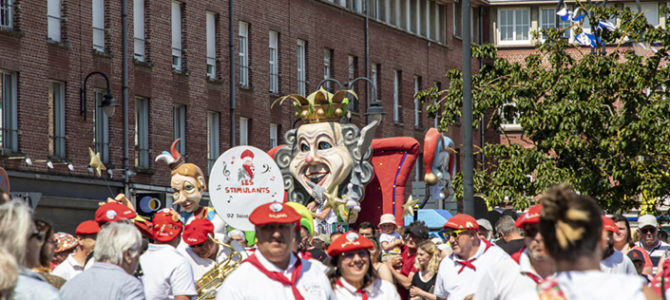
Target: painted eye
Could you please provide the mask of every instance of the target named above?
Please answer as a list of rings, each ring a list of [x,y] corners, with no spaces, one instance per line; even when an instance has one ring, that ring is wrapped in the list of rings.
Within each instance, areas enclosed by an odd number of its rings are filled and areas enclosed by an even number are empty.
[[[195,186],[191,185],[192,184],[188,184],[184,186],[184,190],[188,193],[191,193],[195,191]]]
[[[322,141],[318,143],[318,149],[323,150],[332,148],[332,145],[330,143]]]
[[[302,143],[304,144],[301,144],[301,150],[302,152],[306,152],[310,150],[310,147],[306,144]]]

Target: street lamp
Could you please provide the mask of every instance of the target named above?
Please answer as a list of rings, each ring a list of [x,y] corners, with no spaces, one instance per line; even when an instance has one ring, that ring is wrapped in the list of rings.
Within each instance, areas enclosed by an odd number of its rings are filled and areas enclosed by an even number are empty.
[[[91,76],[96,74],[100,75],[105,79],[106,83],[106,87],[107,93],[103,95],[103,99],[99,106],[103,109],[103,111],[107,117],[112,117],[114,113],[117,106],[120,106],[113,97],[111,93],[110,82],[106,74],[96,71],[88,74],[85,78],[83,86],[80,90],[80,115],[84,115],[84,120],[86,120],[86,115],[87,85],[87,81]]]

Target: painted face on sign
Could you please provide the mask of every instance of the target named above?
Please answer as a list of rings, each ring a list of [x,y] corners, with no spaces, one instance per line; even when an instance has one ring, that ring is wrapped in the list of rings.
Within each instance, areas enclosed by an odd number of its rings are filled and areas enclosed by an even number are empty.
[[[173,188],[174,192],[173,196],[174,200],[173,205],[180,205],[184,211],[188,212],[192,212],[198,208],[199,208],[200,199],[202,198],[202,193],[201,189],[197,186],[196,178],[179,174],[174,174],[171,179],[171,187]]]
[[[353,160],[351,155],[344,143],[344,139],[341,132],[341,124],[333,122],[308,124],[299,127],[296,136],[297,148],[298,152],[293,158],[289,167],[291,173],[309,194],[312,194],[312,189],[308,182],[321,186],[331,193],[337,185],[343,182],[350,173],[353,167]]]

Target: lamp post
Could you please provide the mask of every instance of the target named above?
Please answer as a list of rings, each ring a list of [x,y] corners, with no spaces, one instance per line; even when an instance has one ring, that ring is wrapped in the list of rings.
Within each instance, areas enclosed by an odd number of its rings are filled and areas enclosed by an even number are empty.
[[[86,120],[87,86],[87,80],[92,76],[97,74],[101,76],[105,79],[106,83],[106,93],[103,97],[103,99],[99,106],[103,109],[104,112],[107,117],[112,117],[118,104],[111,94],[110,83],[109,79],[106,74],[96,71],[88,74],[85,78],[83,86],[80,90],[80,115],[84,115],[84,120]]]

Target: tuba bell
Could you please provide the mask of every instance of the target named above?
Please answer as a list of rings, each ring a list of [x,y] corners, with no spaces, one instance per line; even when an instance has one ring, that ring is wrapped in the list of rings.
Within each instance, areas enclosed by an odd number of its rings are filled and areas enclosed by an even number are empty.
[[[225,260],[217,264],[211,269],[204,274],[196,281],[197,287],[197,300],[211,299],[215,299],[217,290],[228,275],[234,271],[244,258],[245,249],[236,241],[231,240],[230,244],[223,243],[211,237],[209,238],[219,245],[227,249],[229,255]]]

